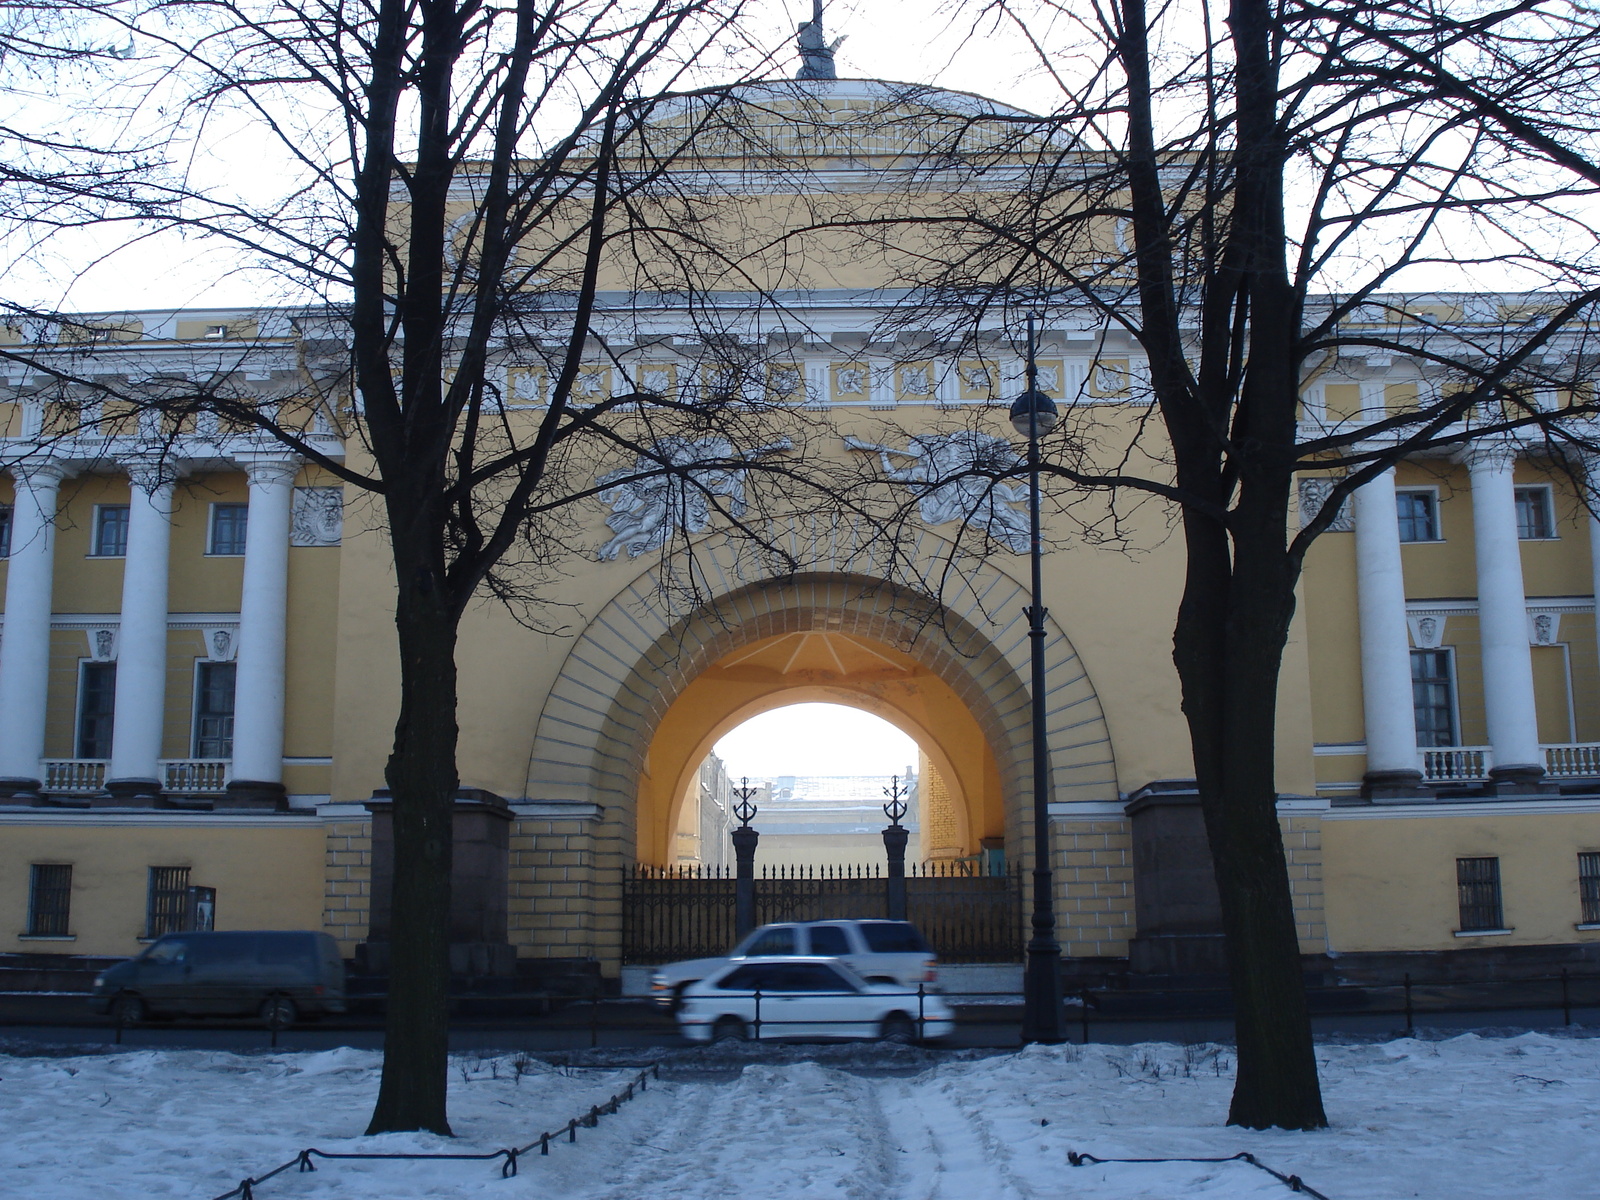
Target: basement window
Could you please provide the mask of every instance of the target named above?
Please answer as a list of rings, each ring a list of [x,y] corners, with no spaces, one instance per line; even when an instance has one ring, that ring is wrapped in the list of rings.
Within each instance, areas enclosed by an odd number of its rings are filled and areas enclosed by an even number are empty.
[[[1459,934],[1471,934],[1505,932],[1500,874],[1498,857],[1468,857],[1456,859],[1459,915]]]

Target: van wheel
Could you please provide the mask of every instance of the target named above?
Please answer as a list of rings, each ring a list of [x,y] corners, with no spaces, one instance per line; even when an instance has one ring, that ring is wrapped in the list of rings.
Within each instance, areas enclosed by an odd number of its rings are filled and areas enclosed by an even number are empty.
[[[713,1041],[721,1043],[736,1042],[741,1042],[749,1040],[749,1030],[747,1025],[737,1017],[725,1016],[717,1020],[713,1028]]]
[[[883,1041],[899,1044],[913,1044],[917,1040],[915,1022],[905,1013],[893,1013],[884,1018],[880,1028],[880,1035]]]
[[[270,1029],[284,1029],[294,1024],[298,1017],[298,1010],[292,999],[286,996],[272,996],[264,1001],[259,1011],[260,1016]]]
[[[148,1017],[148,1007],[145,1001],[136,994],[124,992],[117,995],[112,1002],[110,1014],[117,1025],[130,1026],[144,1022]]]

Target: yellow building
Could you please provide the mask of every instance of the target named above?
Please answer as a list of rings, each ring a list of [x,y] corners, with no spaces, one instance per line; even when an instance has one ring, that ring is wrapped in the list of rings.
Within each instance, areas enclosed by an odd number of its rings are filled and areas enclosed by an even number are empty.
[[[326,928],[350,954],[384,936],[388,844],[380,790],[398,703],[389,556],[378,507],[274,443],[204,423],[178,432],[132,428],[112,440],[51,438],[44,382],[14,365],[0,419],[5,552],[0,699],[0,952],[126,955],[213,899],[216,926]],[[620,969],[627,872],[678,863],[681,836],[728,825],[702,766],[715,740],[755,714],[803,700],[850,704],[892,721],[919,744],[921,858],[1031,862],[1026,523],[1020,490],[976,498],[958,486],[929,492],[894,573],[867,532],[809,517],[790,532],[805,570],[776,575],[718,525],[619,486],[587,511],[586,542],[546,591],[568,613],[566,634],[534,634],[487,600],[466,613],[459,642],[462,808],[457,857],[478,908],[456,931],[466,966],[505,970],[506,958],[596,961],[607,976]],[[1587,465],[1551,461],[1541,444],[1501,441],[1403,465],[1364,488],[1311,553],[1282,677],[1277,738],[1281,817],[1304,952],[1348,956],[1512,947],[1557,959],[1582,958],[1600,935],[1600,665],[1594,618],[1600,536],[1576,489]],[[1120,545],[1099,545],[1058,514],[1045,562],[1052,853],[1064,953],[1159,972],[1204,965],[1215,932],[1170,639],[1184,568],[1170,513],[1148,502],[1119,513]],[[832,430],[832,454],[860,461],[864,445],[901,490],[1010,437],[1005,405],[1020,387],[1022,344],[998,319],[962,343],[887,332],[894,264],[822,239],[786,283],[785,319],[723,299],[765,382]],[[269,311],[110,314],[90,351],[33,330],[38,355],[91,353],[93,375],[237,377],[242,387],[306,402],[307,436],[325,455],[361,457],[307,383],[308,342],[337,328],[327,314]],[[928,124],[970,118],[972,98],[863,81],[806,80],[760,94],[771,120],[820,107],[833,120],[828,146],[786,143],[810,173],[752,181],[746,219],[777,228],[807,204],[807,180],[872,205],[885,195]],[[1140,348],[1122,332],[1068,314],[1042,331],[1040,384],[1076,419],[1094,421],[1108,462],[1147,424]],[[616,288],[587,393],[693,387],[712,369],[682,312]],[[1424,362],[1344,359],[1305,390],[1308,431],[1413,402],[1437,384]],[[511,421],[537,417],[544,380],[513,344],[494,367]],[[1502,297],[1439,297],[1453,321],[1487,330],[1507,318]],[[976,559],[955,547],[963,518],[987,526],[992,554]],[[1300,507],[1318,506],[1327,485],[1308,475]],[[697,588],[671,586],[692,556]]]

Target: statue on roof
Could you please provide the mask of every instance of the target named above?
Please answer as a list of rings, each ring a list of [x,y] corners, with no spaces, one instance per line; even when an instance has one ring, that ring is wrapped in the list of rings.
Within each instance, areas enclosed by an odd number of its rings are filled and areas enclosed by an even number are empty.
[[[810,22],[802,22],[798,28],[797,44],[802,60],[802,65],[796,76],[797,80],[837,80],[833,54],[845,38],[837,38],[831,43],[827,42],[823,30],[823,0],[813,0],[813,14]]]

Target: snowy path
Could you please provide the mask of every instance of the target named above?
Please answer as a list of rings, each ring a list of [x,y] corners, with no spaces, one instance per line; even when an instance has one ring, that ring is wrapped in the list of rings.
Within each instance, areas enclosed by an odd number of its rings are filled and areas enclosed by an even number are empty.
[[[951,1056],[919,1073],[889,1076],[862,1071],[887,1060],[871,1048],[807,1060],[808,1050],[677,1056],[679,1078],[667,1077],[591,1130],[524,1161],[518,1178],[502,1180],[496,1164],[459,1162],[326,1163],[314,1174],[281,1176],[256,1191],[260,1200],[422,1200],[434,1197],[495,1197],[504,1200],[1228,1200],[1290,1200],[1287,1187],[1244,1163],[1069,1166],[1069,1149],[1107,1157],[1204,1157],[1249,1152],[1340,1200],[1600,1200],[1600,1039],[1527,1034],[1319,1047],[1331,1129],[1313,1134],[1223,1128],[1233,1066],[1227,1048],[1166,1045],[1035,1048],[1003,1056]],[[376,1088],[377,1055],[341,1049],[317,1054],[238,1055],[196,1051],[144,1051],[66,1058],[0,1057],[0,1195],[42,1200],[103,1200],[104,1196],[205,1200],[313,1145],[329,1150],[493,1151],[561,1125],[625,1084],[631,1069],[571,1070],[507,1058],[460,1062],[451,1086],[454,1141],[423,1135],[359,1136]]]

